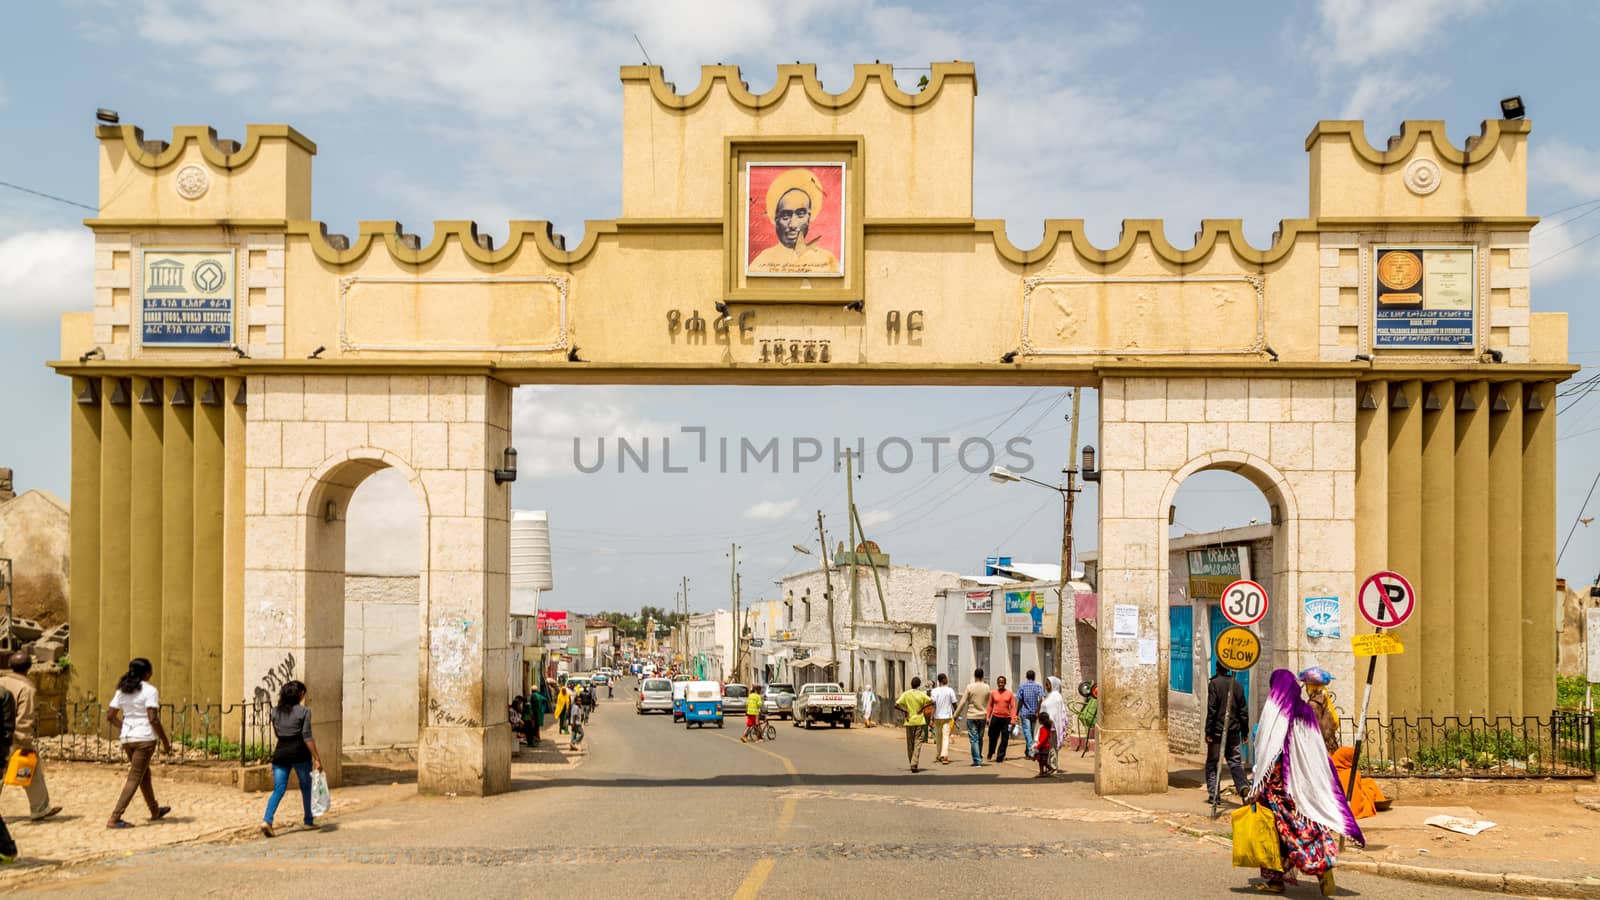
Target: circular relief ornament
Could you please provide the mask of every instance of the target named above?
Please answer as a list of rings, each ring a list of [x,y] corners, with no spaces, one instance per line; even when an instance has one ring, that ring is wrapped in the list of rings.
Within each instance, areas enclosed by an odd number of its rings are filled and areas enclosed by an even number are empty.
[[[1403,175],[1405,185],[1413,194],[1424,196],[1432,193],[1439,187],[1441,176],[1440,167],[1435,160],[1427,158],[1418,158],[1408,164]]]
[[[1421,278],[1421,261],[1416,254],[1409,251],[1390,250],[1384,253],[1378,265],[1378,279],[1386,288],[1396,291],[1406,290],[1416,285]]]
[[[190,201],[197,200],[206,193],[209,187],[209,177],[207,173],[202,167],[195,165],[188,165],[181,168],[176,174],[174,180],[175,188],[180,197]]]

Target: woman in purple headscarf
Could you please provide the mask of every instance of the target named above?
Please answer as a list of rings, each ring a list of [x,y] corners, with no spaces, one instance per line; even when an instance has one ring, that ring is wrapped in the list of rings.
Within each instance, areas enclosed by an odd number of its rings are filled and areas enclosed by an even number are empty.
[[[1285,870],[1260,869],[1264,882],[1257,889],[1271,893],[1283,893],[1286,884],[1295,884],[1294,870],[1317,876],[1323,896],[1331,896],[1336,888],[1332,872],[1337,856],[1336,834],[1344,834],[1365,847],[1363,836],[1348,805],[1324,745],[1315,710],[1301,696],[1295,673],[1282,669],[1272,672],[1270,697],[1261,715],[1254,748],[1254,799],[1275,813]]]

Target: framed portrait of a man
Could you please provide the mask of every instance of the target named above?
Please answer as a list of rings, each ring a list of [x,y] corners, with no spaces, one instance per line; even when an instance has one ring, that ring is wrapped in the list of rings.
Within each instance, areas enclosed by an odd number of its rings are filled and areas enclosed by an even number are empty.
[[[847,304],[863,300],[866,193],[865,139],[859,135],[794,136],[784,135],[726,137],[723,238],[725,302],[759,304]]]
[[[846,165],[842,162],[749,162],[745,164],[744,267],[745,276],[768,277],[843,278],[846,234]]]

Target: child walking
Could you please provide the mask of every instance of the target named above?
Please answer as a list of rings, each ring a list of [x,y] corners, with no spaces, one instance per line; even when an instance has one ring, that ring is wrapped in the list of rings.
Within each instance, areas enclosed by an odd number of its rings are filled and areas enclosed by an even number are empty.
[[[1039,769],[1037,777],[1046,777],[1055,773],[1056,769],[1051,765],[1052,751],[1055,745],[1054,733],[1055,729],[1055,724],[1048,713],[1041,710],[1038,714],[1037,720],[1038,730],[1034,753]]]

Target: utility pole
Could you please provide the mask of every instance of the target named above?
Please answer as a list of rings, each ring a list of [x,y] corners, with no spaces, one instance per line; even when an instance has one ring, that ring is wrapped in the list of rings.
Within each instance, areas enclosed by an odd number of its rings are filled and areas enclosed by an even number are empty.
[[[682,581],[682,607],[678,630],[680,635],[680,641],[682,645],[682,661],[687,667],[689,655],[688,628],[689,608],[688,579],[684,575]]]
[[[739,613],[739,607],[737,567],[737,544],[730,543],[730,594],[733,616],[733,645],[731,651],[732,675],[737,681],[738,675],[739,645],[738,623]]]
[[[851,616],[850,641],[851,664],[850,666],[849,691],[856,691],[856,659],[857,621],[860,617],[858,598],[858,571],[856,563],[856,554],[857,544],[856,535],[855,506],[853,498],[853,452],[847,449],[845,453],[846,461],[847,492],[850,565],[850,579],[849,583]]]
[[[873,573],[877,596],[879,600],[882,620],[886,622],[890,619],[884,594],[882,590],[881,581],[877,566],[869,558],[869,568]],[[861,522],[858,511],[852,508],[852,513],[862,544],[869,544],[870,542],[864,532],[864,526]]]
[[[1064,470],[1067,477],[1066,489],[1063,493],[1064,507],[1064,520],[1060,577],[1058,587],[1058,631],[1056,644],[1055,675],[1065,683],[1065,638],[1068,618],[1065,603],[1066,588],[1071,577],[1073,552],[1073,522],[1077,470],[1076,466],[1081,388],[1073,388],[1072,407],[1069,419],[1069,452],[1068,463]]]
[[[735,573],[735,599],[734,603],[735,611],[733,619],[735,656],[734,661],[735,680],[745,684],[743,665],[745,654],[743,643],[743,618],[741,613],[742,603],[742,575]]]
[[[837,634],[834,605],[834,595],[831,584],[831,574],[829,568],[826,546],[826,536],[823,529],[822,512],[818,509],[817,516],[817,525],[823,570],[825,581],[825,594],[829,624],[830,638],[830,646],[834,665],[838,666],[837,641]]]

